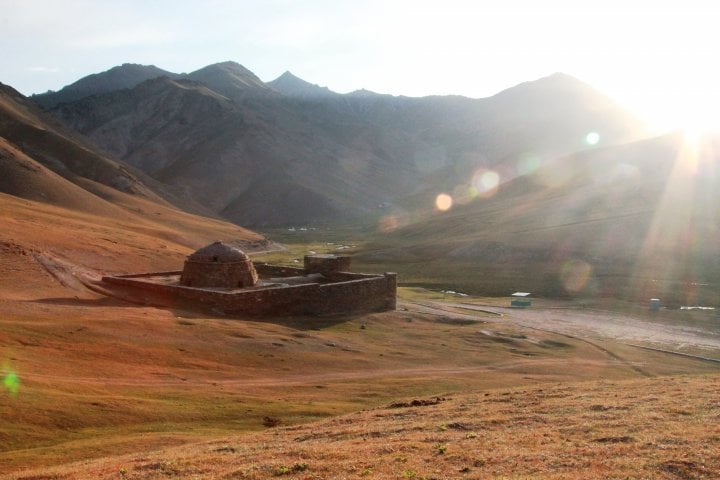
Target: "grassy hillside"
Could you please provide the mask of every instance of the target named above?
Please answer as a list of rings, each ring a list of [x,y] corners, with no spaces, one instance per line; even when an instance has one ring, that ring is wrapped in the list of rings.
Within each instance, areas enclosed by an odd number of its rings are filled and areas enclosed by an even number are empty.
[[[441,402],[449,408],[446,418],[397,416],[413,426],[372,425],[363,419],[385,414],[383,410],[358,414],[357,434],[339,429],[329,437],[345,443],[360,434],[361,450],[341,442],[337,451],[322,446],[326,435],[313,435],[339,423],[301,427],[308,422],[393,403],[401,398],[455,397],[463,392],[485,392],[492,398],[513,398],[495,389],[576,388],[556,385],[594,379],[621,380],[650,376],[717,372],[717,364],[634,348],[608,340],[588,341],[520,326],[506,317],[464,310],[437,311],[423,306],[426,294],[412,293],[398,311],[368,315],[278,318],[259,321],[175,308],[165,309],[126,303],[99,295],[86,287],[102,272],[177,269],[192,246],[217,238],[257,241],[258,236],[234,226],[139,202],[137,197],[99,188],[98,192],[118,196],[113,203],[139,210],[136,215],[119,221],[1,194],[0,269],[0,357],[1,393],[0,461],[6,478],[134,478],[187,475],[211,478],[228,475],[262,478],[276,473],[326,476],[361,475],[427,476],[425,459],[437,458],[435,469],[477,468],[463,452],[487,431],[459,414],[473,415],[473,397],[457,397],[461,403]],[[654,438],[653,434],[598,432],[597,438],[631,436],[633,440],[591,442],[609,449]],[[472,454],[472,460],[491,461],[501,473],[511,467],[493,453]],[[241,457],[234,455],[258,440],[271,449]],[[705,418],[700,406],[688,415],[668,416],[673,422]],[[502,421],[488,416],[487,425],[513,424],[524,425],[511,416]],[[292,246],[285,254],[296,255],[321,245]],[[258,437],[224,437],[268,429]],[[184,444],[188,450],[151,452]],[[350,451],[373,457],[347,459]],[[552,432],[554,443],[568,436]],[[581,412],[568,425],[585,420]],[[418,447],[404,451],[403,442]],[[606,407],[604,396],[594,403]]]
[[[39,471],[26,475],[10,475],[5,478],[37,478],[158,479],[171,477],[212,478],[392,478],[403,479],[464,478],[591,479],[626,478],[684,479],[716,477],[720,469],[717,451],[720,446],[720,432],[716,420],[720,410],[715,394],[720,385],[717,375],[548,385],[533,387],[494,389],[479,393],[412,398],[322,422],[299,426],[272,428],[265,432],[230,437],[150,453],[121,456]]]
[[[360,252],[358,261],[367,264],[388,264],[401,273],[406,281],[429,285],[445,285],[489,295],[506,295],[519,289],[551,296],[615,296],[644,299],[657,296],[673,304],[718,303],[716,286],[720,280],[720,267],[718,263],[720,216],[713,196],[718,188],[716,139],[709,139],[699,146],[687,143],[681,135],[670,135],[652,140],[580,153],[545,163],[533,172],[471,198],[459,196],[451,209],[421,220],[398,217],[384,220],[392,228],[379,228],[376,236]]]

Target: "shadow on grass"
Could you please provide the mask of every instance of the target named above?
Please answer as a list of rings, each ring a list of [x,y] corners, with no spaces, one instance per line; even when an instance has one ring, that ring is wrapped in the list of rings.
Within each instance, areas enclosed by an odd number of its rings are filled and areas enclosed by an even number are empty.
[[[56,298],[46,298],[30,300],[27,300],[28,303],[37,303],[53,305],[90,307],[124,307],[133,306],[133,304],[127,301],[121,299],[108,297],[90,298],[58,297]]]

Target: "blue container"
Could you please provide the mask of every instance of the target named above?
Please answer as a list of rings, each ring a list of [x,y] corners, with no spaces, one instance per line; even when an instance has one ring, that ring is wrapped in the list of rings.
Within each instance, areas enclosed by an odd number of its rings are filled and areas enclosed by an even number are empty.
[[[655,298],[651,298],[653,299],[650,299],[650,310],[653,311],[658,311],[660,308],[660,299]]]

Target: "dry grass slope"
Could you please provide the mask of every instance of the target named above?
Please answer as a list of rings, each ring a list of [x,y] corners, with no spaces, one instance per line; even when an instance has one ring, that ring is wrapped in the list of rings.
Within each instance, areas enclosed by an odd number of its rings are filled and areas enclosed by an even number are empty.
[[[709,451],[717,450],[717,376],[637,380],[640,376],[717,373],[719,365],[632,348],[609,341],[588,342],[518,326],[500,317],[458,309],[439,312],[418,307],[423,297],[416,290],[399,311],[372,315],[311,318],[296,317],[260,322],[177,308],[161,309],[109,299],[87,289],[84,282],[101,272],[175,269],[193,246],[217,238],[254,240],[260,237],[233,225],[201,218],[96,185],[95,191],[128,214],[116,220],[0,194],[0,361],[0,418],[0,460],[5,478],[43,479],[76,478],[327,478],[473,478],[513,476],[574,478],[587,469],[589,478],[620,476],[683,478],[710,477],[719,470]],[[409,404],[337,416],[397,403],[401,397]],[[284,254],[299,255],[303,250],[297,245]],[[591,379],[606,379],[601,383],[574,383]],[[329,417],[337,417],[324,423],[308,423]]]
[[[312,424],[271,429],[265,432],[233,437],[150,453],[111,458],[9,477],[13,479],[163,479],[167,478],[224,479],[263,479],[272,477],[306,479],[361,479],[365,478],[428,479],[472,478],[574,479],[643,478],[672,479],[717,478],[720,473],[720,438],[718,393],[720,378],[701,376],[622,381],[548,385],[541,387],[492,390],[476,394],[461,394],[376,408]]]

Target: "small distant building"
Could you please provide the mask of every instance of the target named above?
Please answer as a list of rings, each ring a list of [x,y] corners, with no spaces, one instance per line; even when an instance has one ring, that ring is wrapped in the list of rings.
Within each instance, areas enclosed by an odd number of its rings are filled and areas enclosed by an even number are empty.
[[[199,303],[227,313],[260,316],[306,315],[394,310],[396,306],[397,274],[390,272],[379,274],[367,274],[350,272],[351,257],[339,255],[319,254],[305,256],[303,268],[255,263],[239,248],[217,241],[200,249],[187,257],[182,271],[156,272],[103,277],[103,283],[123,287],[129,291],[132,298],[144,302],[167,305]]]
[[[527,308],[532,306],[532,298],[530,298],[532,294],[528,292],[516,292],[511,295],[511,307],[516,308]]]

